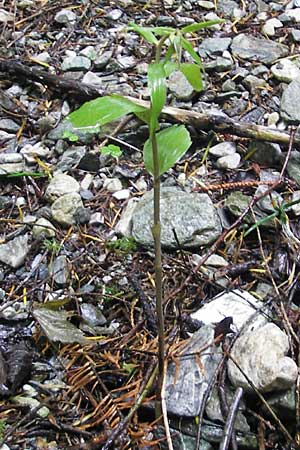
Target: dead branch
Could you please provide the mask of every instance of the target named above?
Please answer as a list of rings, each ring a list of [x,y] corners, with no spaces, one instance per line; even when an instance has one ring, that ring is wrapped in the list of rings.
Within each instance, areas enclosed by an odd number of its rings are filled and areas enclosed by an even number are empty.
[[[288,132],[246,122],[233,120],[224,113],[215,113],[209,112],[201,113],[193,111],[171,107],[165,107],[162,113],[178,122],[191,125],[198,129],[205,130],[213,130],[216,132],[224,134],[230,134],[242,137],[288,145],[290,137]],[[17,61],[0,59],[0,72],[4,75],[22,82],[37,82],[50,87],[55,92],[62,93],[67,96],[71,96],[80,101],[85,101],[94,99],[105,94],[103,90],[91,85],[86,84],[75,80],[67,80],[60,76],[50,74],[45,71],[33,67],[29,67]],[[149,102],[137,99],[132,97],[127,97],[132,101],[147,108],[150,106]],[[294,145],[300,148],[300,133],[297,133],[294,138]]]

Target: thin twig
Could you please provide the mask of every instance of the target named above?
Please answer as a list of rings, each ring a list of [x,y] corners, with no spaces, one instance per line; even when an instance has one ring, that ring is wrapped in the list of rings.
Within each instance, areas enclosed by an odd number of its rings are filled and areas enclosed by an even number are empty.
[[[238,410],[239,403],[243,394],[243,390],[240,386],[236,391],[232,404],[230,408],[228,416],[225,424],[223,437],[219,447],[219,450],[227,450],[232,436],[235,421]]]

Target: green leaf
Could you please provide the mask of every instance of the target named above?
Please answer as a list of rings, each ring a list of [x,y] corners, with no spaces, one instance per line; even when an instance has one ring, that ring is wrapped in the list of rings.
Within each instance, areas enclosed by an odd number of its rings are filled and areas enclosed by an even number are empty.
[[[157,39],[154,35],[151,29],[148,28],[150,27],[142,27],[134,23],[130,23],[128,29],[129,31],[133,31],[139,34],[148,42],[153,45],[157,45],[158,44],[158,40]]]
[[[161,61],[160,63],[153,63],[148,66],[148,83],[150,94],[151,103],[150,126],[150,135],[156,130],[158,123],[158,118],[162,110],[165,103],[166,97],[166,77],[165,72],[164,65]]]
[[[180,63],[182,58],[182,46],[181,42],[182,36],[177,34],[175,34],[172,40],[172,45],[173,43],[174,48],[177,58],[178,63]]]
[[[128,114],[132,113],[145,111],[145,108],[138,105],[122,96],[113,95],[111,96],[105,96],[85,103],[80,108],[69,115],[66,120],[70,121],[75,128],[80,129],[84,128],[88,129],[97,126],[103,125],[118,119]]]
[[[192,143],[190,137],[188,130],[186,129],[184,125],[175,125],[157,133],[156,135],[158,150],[159,171],[159,175],[161,175],[171,168],[188,149]],[[149,138],[144,145],[144,161],[146,169],[153,175],[153,157],[151,141]]]
[[[278,212],[275,212],[259,220],[254,224],[244,233],[244,237],[245,237],[251,233],[253,231],[258,228],[262,225],[269,221],[270,221],[278,216]]]
[[[200,91],[203,89],[203,85],[201,71],[199,65],[191,63],[182,63],[180,66],[180,70],[184,75],[186,78],[196,91]]]
[[[211,26],[226,22],[222,19],[215,19],[213,20],[205,21],[203,22],[195,23],[185,26],[184,27],[180,29],[181,33],[191,33],[199,31],[199,30],[208,28]]]
[[[120,157],[122,155],[122,151],[121,151],[120,147],[112,144],[107,145],[109,146],[105,146],[100,149],[101,153],[104,155],[109,155],[116,158]]]
[[[179,64],[174,62],[168,61],[164,63],[164,67],[166,76],[167,79],[175,70],[179,69]]]
[[[63,139],[67,139],[71,142],[75,142],[79,140],[79,137],[75,134],[73,133],[69,130],[65,130],[63,134]]]
[[[183,38],[182,39],[182,46],[190,55],[193,59],[201,68],[204,71],[203,65],[200,57],[195,51],[192,45],[187,39]]]

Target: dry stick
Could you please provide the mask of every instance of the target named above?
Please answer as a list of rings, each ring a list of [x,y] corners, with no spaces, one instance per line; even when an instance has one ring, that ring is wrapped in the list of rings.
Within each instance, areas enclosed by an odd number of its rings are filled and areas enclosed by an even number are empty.
[[[271,193],[282,181],[283,175],[286,169],[289,160],[293,145],[295,136],[295,130],[291,129],[289,140],[289,146],[285,160],[279,177],[265,192],[258,196],[254,196],[247,207],[242,213],[228,229],[224,231],[221,235],[211,247],[209,251],[203,256],[195,267],[191,271],[189,275],[181,285],[174,291],[165,298],[166,303],[170,298],[175,296],[179,294],[186,285],[190,282],[192,277],[197,273],[199,269],[212,254],[215,253],[219,246],[226,238],[232,230],[236,228],[242,221],[249,212],[253,206],[263,198]]]
[[[182,123],[191,125],[202,130],[213,130],[216,132],[230,134],[242,137],[278,143],[288,145],[290,141],[289,133],[270,128],[241,121],[235,121],[223,113],[216,114],[211,112],[201,113],[193,111],[171,107],[164,107],[162,113]],[[35,81],[48,86],[61,93],[83,101],[91,100],[104,95],[103,90],[76,80],[66,80],[62,77],[50,74],[43,70],[33,67],[29,67],[17,61],[0,59],[0,72],[2,72],[10,77],[18,80],[22,79],[26,82],[31,81]],[[149,109],[151,103],[131,97],[126,97],[130,100],[137,104]],[[300,133],[295,136],[294,142],[299,146],[300,142]]]
[[[232,405],[231,405],[224,429],[224,435],[219,447],[219,450],[227,450],[232,436],[234,424],[238,410],[238,406],[240,401],[243,394],[243,390],[240,386],[236,391],[233,401]]]

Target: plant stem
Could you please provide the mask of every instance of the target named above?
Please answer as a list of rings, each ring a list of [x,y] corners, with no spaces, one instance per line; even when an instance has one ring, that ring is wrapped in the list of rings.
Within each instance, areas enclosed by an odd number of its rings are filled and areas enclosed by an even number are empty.
[[[152,232],[154,241],[155,253],[155,279],[156,301],[157,326],[158,328],[158,381],[156,399],[156,415],[160,416],[162,411],[161,404],[161,391],[163,383],[164,363],[164,355],[165,351],[164,346],[164,320],[163,307],[162,284],[162,273],[161,250],[161,235],[160,212],[160,178],[159,171],[158,150],[156,136],[155,132],[152,132],[151,139],[153,155],[154,187],[154,224],[152,228]]]

